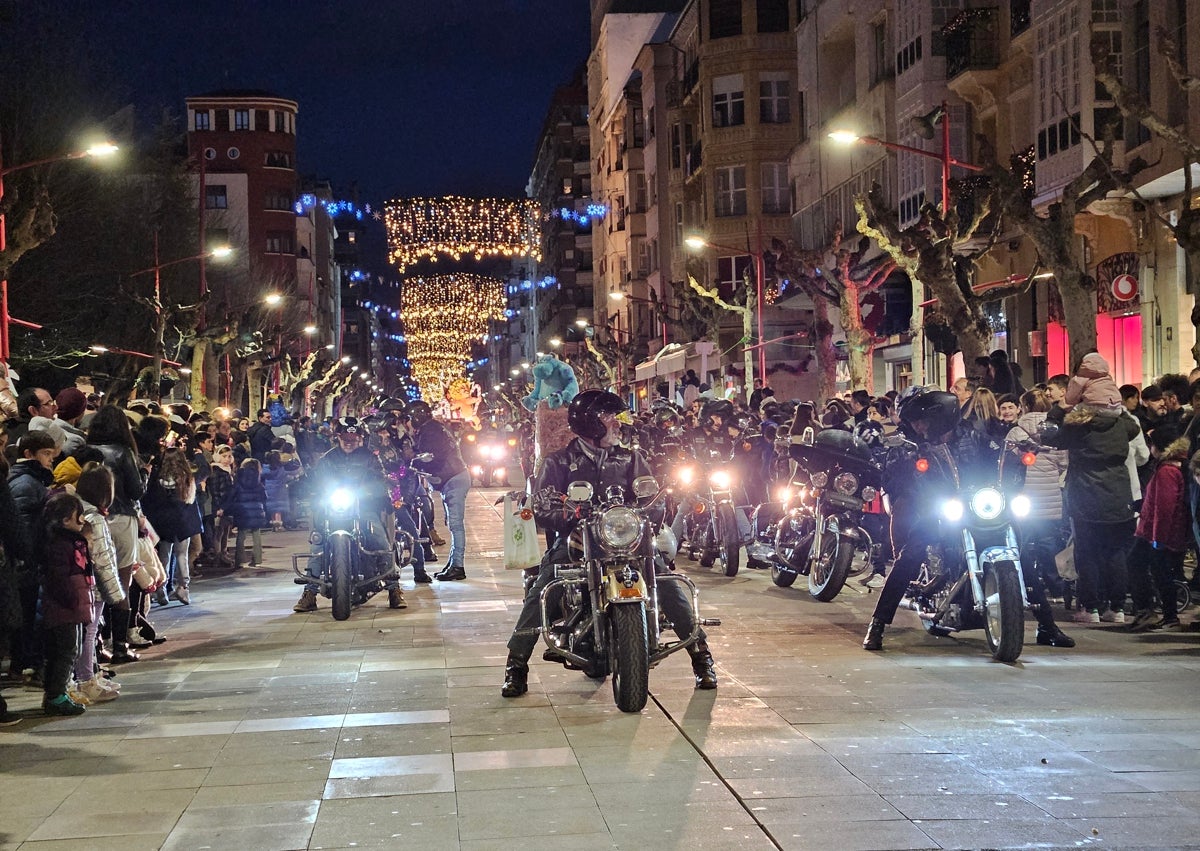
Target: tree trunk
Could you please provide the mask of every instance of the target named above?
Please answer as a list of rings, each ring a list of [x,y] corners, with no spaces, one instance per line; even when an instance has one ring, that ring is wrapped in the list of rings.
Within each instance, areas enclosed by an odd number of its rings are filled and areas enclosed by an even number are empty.
[[[263,405],[263,369],[261,364],[247,370],[248,402],[248,408],[244,414],[254,422],[257,412]]]
[[[814,352],[819,371],[818,394],[818,410],[836,395],[836,353],[833,344],[833,326],[829,319],[829,303],[823,298],[817,296],[813,298],[814,308]]]
[[[748,401],[753,391],[753,378],[755,374],[754,366],[758,350],[747,348],[748,342],[752,338],[753,326],[753,315],[749,309],[742,313],[743,325],[744,389],[746,401]],[[766,376],[757,376],[766,387]]]
[[[1072,374],[1086,353],[1096,351],[1097,342],[1096,319],[1096,307],[1090,290],[1084,288],[1082,281],[1083,277],[1075,267],[1068,267],[1063,269],[1053,268],[1063,306],[1065,324],[1069,340],[1069,350],[1068,369]]]
[[[153,326],[154,332],[151,387],[148,396],[151,400],[157,402],[161,400],[161,384],[165,342],[165,329],[167,318],[166,311],[159,307],[155,314]]]
[[[209,340],[197,336],[193,341],[191,364],[191,374],[189,380],[189,390],[191,397],[191,405],[195,411],[209,411],[209,404],[208,390],[205,379],[207,374],[207,354],[209,350]]]
[[[859,287],[848,279],[847,274],[840,296],[840,316],[848,350],[848,362],[851,390],[865,389],[873,394],[874,387],[873,376],[873,336],[863,327],[861,310]]]

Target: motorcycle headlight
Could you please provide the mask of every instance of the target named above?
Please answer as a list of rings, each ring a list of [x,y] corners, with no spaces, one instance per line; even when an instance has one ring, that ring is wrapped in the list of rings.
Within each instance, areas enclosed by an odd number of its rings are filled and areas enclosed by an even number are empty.
[[[505,447],[501,445],[493,446],[492,453],[492,457],[497,460],[503,460],[506,456],[506,451]]]
[[[694,478],[695,472],[692,467],[682,467],[677,472],[677,478],[681,485],[690,485]]]
[[[1014,516],[1020,518],[1028,516],[1031,510],[1031,501],[1025,494],[1020,494],[1012,498],[1010,503],[1010,507]]]
[[[941,509],[943,517],[950,522],[957,522],[962,519],[964,512],[964,506],[960,499],[949,499],[944,502]]]
[[[815,487],[822,488],[826,486],[828,482],[828,475],[823,471],[819,471],[811,474],[811,482]]]
[[[477,476],[481,476],[483,473],[483,467],[480,465],[474,465],[471,469],[473,475]]]
[[[970,502],[971,511],[982,520],[988,521],[996,519],[1004,509],[1004,497],[998,489],[988,487],[980,489],[972,495]]]
[[[854,495],[858,489],[858,479],[854,474],[847,472],[843,472],[834,477],[833,487],[836,491],[847,496]]]
[[[777,495],[777,501],[783,503],[788,503],[794,495],[793,489],[789,486],[785,486],[780,488]]]
[[[343,488],[336,488],[329,496],[328,501],[328,505],[331,510],[336,513],[344,513],[350,511],[354,504],[354,495],[349,489]]]
[[[727,471],[721,470],[716,470],[710,476],[710,483],[714,489],[723,490],[727,490],[731,487],[732,481],[732,477]]]
[[[601,517],[599,527],[599,533],[602,540],[608,547],[616,549],[626,549],[632,547],[637,541],[640,536],[642,528],[642,521],[640,516],[634,509],[624,506],[615,506],[604,511]]]

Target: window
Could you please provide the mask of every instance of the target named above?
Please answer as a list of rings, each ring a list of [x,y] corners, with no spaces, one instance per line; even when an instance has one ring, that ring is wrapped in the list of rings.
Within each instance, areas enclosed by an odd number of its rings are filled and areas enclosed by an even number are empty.
[[[205,187],[205,205],[206,209],[228,209],[227,188],[225,185],[219,185],[207,184]]]
[[[236,147],[231,147],[227,149],[227,157],[231,160],[237,160],[240,156],[240,150]]]
[[[798,141],[803,142],[808,141],[808,131],[806,115],[806,95],[805,91],[798,91]]]
[[[1036,36],[1036,54],[1035,77],[1037,88],[1036,120],[1037,132],[1037,160],[1045,160],[1080,143],[1079,125],[1081,100],[1079,56],[1083,49],[1080,34],[1081,24],[1077,6],[1068,6],[1053,14],[1040,18]],[[1121,32],[1110,25],[1107,29],[1096,27],[1093,37],[1097,43],[1107,45],[1119,76],[1121,72]],[[1096,99],[1102,103],[1108,100],[1107,92],[1097,83]]]
[[[357,241],[357,236],[356,231],[351,230],[346,233],[347,244],[354,245]]]
[[[747,211],[746,166],[730,166],[714,169],[715,193],[715,214],[720,217],[745,215]]]
[[[675,246],[682,247],[684,243],[684,206],[682,202],[675,203],[674,218]]]
[[[210,161],[215,160],[217,153],[215,149],[211,147],[206,147],[204,151],[204,155],[205,159]]]
[[[713,82],[713,127],[725,127],[743,125],[745,121],[744,96],[742,74],[716,77]]]
[[[779,214],[789,212],[789,205],[787,171],[787,165],[783,161],[774,163],[765,163],[761,164],[762,188],[762,212],[769,214]]]
[[[286,132],[288,128],[287,119],[287,114],[281,110],[277,110],[274,114],[274,132]]]
[[[670,140],[669,144],[671,168],[678,169],[682,167],[684,153],[682,145],[681,130],[679,123],[671,123],[669,134]]]
[[[194,130],[199,131],[208,131],[210,128],[210,113],[206,110],[197,110],[194,114]]]
[[[254,129],[257,131],[268,131],[270,123],[270,111],[261,109],[254,112]]]
[[[645,136],[646,139],[653,139],[655,136],[655,107],[652,106],[646,113]]]
[[[250,129],[250,111],[246,109],[234,110],[234,130],[241,131]]]
[[[757,29],[759,33],[776,32],[788,32],[788,0],[757,0]]]
[[[719,287],[722,292],[728,293],[740,285],[746,282],[747,276],[753,274],[753,258],[748,255],[740,255],[732,257],[720,257],[717,261]]]
[[[870,88],[892,77],[892,71],[890,61],[891,52],[888,41],[888,22],[884,19],[871,24],[871,52],[869,58]]]
[[[224,132],[229,130],[229,110],[219,109],[215,111],[215,130],[218,132]]]
[[[562,189],[561,194],[565,196],[571,195],[573,191],[573,178],[569,177],[565,177],[562,181]]]
[[[742,34],[742,0],[709,0],[709,39],[716,39],[740,35]]]
[[[265,158],[265,165],[268,167],[289,169],[292,167],[290,154],[286,152],[267,152]]]
[[[277,231],[267,233],[266,242],[266,252],[278,254],[295,254],[295,238],[293,232]]]
[[[790,82],[788,75],[783,72],[768,72],[761,75],[759,86],[760,90],[760,123],[767,124],[785,124],[790,122],[790,102],[789,98]]]
[[[292,198],[289,192],[281,190],[268,190],[265,195],[264,200],[264,209],[278,211],[291,211],[292,207]]]

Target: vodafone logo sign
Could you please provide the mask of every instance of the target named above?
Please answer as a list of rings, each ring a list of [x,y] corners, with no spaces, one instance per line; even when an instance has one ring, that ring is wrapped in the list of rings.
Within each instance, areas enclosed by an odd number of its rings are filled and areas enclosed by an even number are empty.
[[[1114,278],[1111,287],[1111,291],[1114,298],[1119,301],[1128,301],[1133,299],[1138,293],[1139,284],[1137,278],[1129,274],[1121,274]]]

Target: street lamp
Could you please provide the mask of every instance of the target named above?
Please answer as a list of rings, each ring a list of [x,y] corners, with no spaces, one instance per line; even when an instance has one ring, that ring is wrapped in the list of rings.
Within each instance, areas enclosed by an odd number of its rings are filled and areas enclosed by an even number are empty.
[[[667,317],[665,312],[658,302],[651,299],[633,296],[619,291],[613,291],[609,293],[609,299],[617,303],[631,302],[645,304],[658,311],[662,330],[663,346],[668,345],[668,340]],[[632,321],[630,324],[632,329]]]
[[[697,234],[688,235],[684,240],[685,246],[694,251],[699,251],[706,247],[738,254],[748,253],[754,261],[756,284],[756,332],[758,347],[758,375],[766,386],[766,348],[763,344],[764,339],[763,310],[765,278],[765,266],[760,234],[760,245],[757,251],[729,246],[713,242]],[[753,385],[753,375],[749,368],[751,361],[747,360],[746,391],[748,395]]]
[[[110,353],[139,357],[152,360],[156,359],[155,355],[150,354],[138,351],[115,347],[110,347],[96,344],[89,347],[90,351],[96,355],[100,355]],[[183,364],[164,358],[159,359],[162,364],[180,368]]]
[[[63,161],[75,160],[87,157],[102,157],[114,154],[119,148],[110,142],[102,142],[81,151],[48,157],[4,168],[0,158],[0,203],[4,196],[4,176],[22,170]],[[8,313],[8,283],[6,277],[0,277],[0,362],[7,364],[10,357],[10,345],[9,328],[10,322],[31,327],[42,327],[24,321],[13,319]],[[7,249],[7,238],[6,220],[0,204],[0,254]]]
[[[942,167],[942,215],[946,216],[949,209],[949,188],[950,168],[955,166],[972,171],[983,171],[982,167],[958,160],[950,154],[950,132],[947,103],[943,102],[940,106],[923,116],[913,117],[913,123],[919,134],[926,138],[932,138],[934,134],[934,125],[941,123],[941,153],[883,140],[869,135],[860,135],[850,130],[840,129],[829,133],[827,137],[840,144],[851,144],[862,142],[878,145],[885,148],[904,152],[939,160]]]

